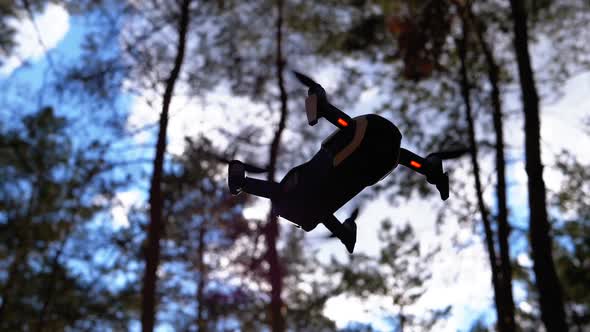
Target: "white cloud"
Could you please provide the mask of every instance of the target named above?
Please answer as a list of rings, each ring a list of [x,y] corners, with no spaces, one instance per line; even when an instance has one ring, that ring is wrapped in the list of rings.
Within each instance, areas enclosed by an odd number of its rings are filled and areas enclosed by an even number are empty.
[[[541,125],[542,147],[543,159],[546,165],[553,165],[557,154],[564,149],[572,153],[582,162],[586,163],[590,162],[590,156],[587,152],[590,145],[590,136],[584,132],[590,128],[585,127],[584,120],[590,116],[590,96],[588,93],[590,90],[590,72],[588,72],[577,76],[567,82],[564,88],[565,94],[563,98],[553,104],[547,105],[542,105],[542,121]],[[558,189],[560,185],[562,176],[559,172],[547,167],[544,173],[544,178],[548,188],[553,189]]]
[[[252,220],[265,220],[267,217],[270,210],[271,205],[269,200],[265,199],[259,199],[243,210],[243,214],[245,218]],[[281,221],[285,221],[283,218]]]
[[[376,298],[361,300],[360,299],[341,295],[328,300],[325,308],[323,314],[335,321],[336,325],[339,329],[346,327],[349,323],[357,323],[370,324],[376,329],[385,331],[391,328],[379,315],[382,311],[381,306],[387,305],[383,298]]]
[[[428,290],[416,305],[416,309],[425,308],[423,309],[443,308],[449,305],[453,307],[452,315],[444,322],[444,328],[436,330],[457,331],[466,328],[481,315],[492,308],[493,293],[491,287],[491,276],[488,261],[488,257],[480,238],[476,238],[477,243],[457,252],[448,245],[432,264],[433,277],[428,284]]]
[[[111,210],[111,214],[113,218],[113,227],[117,228],[129,226],[128,214],[133,206],[142,202],[145,198],[145,194],[138,190],[130,190],[132,191],[121,192],[117,193],[115,197],[115,205]]]
[[[517,256],[517,260],[518,264],[519,265],[526,268],[532,268],[533,264],[533,263],[530,257],[527,253],[521,253]]]
[[[385,217],[390,217],[396,226],[410,221],[425,253],[431,250],[438,244],[442,249],[430,264],[432,279],[427,282],[427,290],[421,299],[414,305],[408,308],[408,312],[420,317],[430,310],[442,309],[451,304],[453,310],[449,318],[438,323],[435,330],[440,331],[452,331],[465,330],[476,318],[492,309],[492,297],[491,278],[487,254],[480,238],[472,233],[469,226],[460,225],[453,220],[447,220],[437,233],[435,222],[436,212],[441,205],[437,196],[434,200],[412,199],[397,207],[393,207],[382,198],[365,206],[357,220],[358,226],[357,244],[354,252],[377,255],[381,245],[376,239],[380,223]],[[340,328],[352,322],[374,323],[373,327],[383,331],[390,329],[380,315],[395,312],[389,300],[374,299],[370,301],[344,297],[339,297],[328,301],[324,314],[335,321]],[[328,262],[329,255],[343,256],[347,255],[342,245],[337,241],[312,241],[321,261]],[[457,234],[459,242],[467,246],[459,251],[453,246],[452,237]],[[347,215],[346,211],[340,211],[336,214],[343,220]],[[317,238],[314,234],[307,238]]]
[[[553,167],[556,163],[556,158],[563,149],[573,153],[581,162],[590,163],[590,155],[586,152],[590,143],[590,135],[587,134],[589,129],[585,123],[590,114],[590,71],[578,75],[566,82],[563,88],[564,94],[559,100],[551,102],[541,102],[541,145],[543,164],[545,165],[543,176],[548,192],[559,190],[564,176]],[[511,222],[523,226],[528,224],[527,214],[528,206],[528,177],[525,169],[524,126],[521,102],[520,98],[512,98],[510,104],[517,114],[505,122],[506,142],[510,146],[511,153],[506,156],[513,160],[507,167],[507,174],[509,185],[509,200],[512,218]]]
[[[215,135],[215,129],[223,128],[231,132],[236,132],[238,128],[256,121],[255,116],[261,110],[261,106],[250,102],[247,98],[232,96],[226,87],[219,87],[206,96],[205,102],[199,98],[191,98],[181,94],[176,94],[172,100],[169,112],[170,116],[167,131],[168,140],[167,151],[178,156],[184,149],[185,137],[194,137],[201,134],[205,134],[217,144],[224,146],[226,142],[221,135]],[[144,95],[137,97],[132,105],[129,118],[126,126],[132,130],[156,123],[159,119],[162,106],[161,96],[153,92],[144,92]],[[155,137],[155,132],[153,127],[150,131],[145,131],[135,137],[138,143],[146,143],[150,137]],[[184,90],[181,83],[177,91]]]
[[[39,30],[44,44],[47,50],[41,45],[34,24],[26,13],[21,13],[20,20],[13,19],[8,22],[16,31],[15,38],[16,46],[12,55],[5,60],[3,65],[0,69],[0,75],[7,76],[9,75],[26,61],[31,60],[37,60],[44,56],[45,52],[56,47],[57,44],[62,40],[69,29],[69,13],[61,6],[51,3],[46,6],[42,13],[35,16],[34,19]]]

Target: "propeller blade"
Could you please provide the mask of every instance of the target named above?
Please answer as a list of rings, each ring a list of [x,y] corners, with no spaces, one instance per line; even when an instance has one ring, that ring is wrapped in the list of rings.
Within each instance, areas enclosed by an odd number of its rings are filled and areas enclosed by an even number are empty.
[[[268,169],[246,163],[240,162],[244,166],[244,170],[251,173],[257,174],[264,173],[268,172]],[[220,155],[215,155],[211,154],[211,156],[219,162],[227,164],[229,164],[234,161]]]
[[[231,160],[221,156],[216,155],[212,155],[213,158],[219,162],[223,163],[228,164],[232,161]]]
[[[314,88],[318,86],[320,85],[314,81],[309,77],[303,74],[296,71],[293,71],[294,74],[300,82],[309,88]]]
[[[438,152],[430,154],[429,156],[437,157],[442,160],[453,159],[455,159],[461,157],[470,151],[470,149],[468,148],[460,148],[462,149],[451,150]]]
[[[248,172],[257,174],[269,172],[268,171],[267,169],[256,166],[249,164],[243,163],[246,171]]]

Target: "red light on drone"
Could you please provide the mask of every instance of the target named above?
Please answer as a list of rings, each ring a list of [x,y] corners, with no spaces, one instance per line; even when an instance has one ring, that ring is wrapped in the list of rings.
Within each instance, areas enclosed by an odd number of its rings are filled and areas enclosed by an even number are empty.
[[[423,166],[420,163],[412,160],[411,162],[410,160],[410,165],[415,168],[420,168]]]
[[[348,124],[344,119],[340,118],[337,121],[338,123],[344,127],[347,127],[348,125]]]

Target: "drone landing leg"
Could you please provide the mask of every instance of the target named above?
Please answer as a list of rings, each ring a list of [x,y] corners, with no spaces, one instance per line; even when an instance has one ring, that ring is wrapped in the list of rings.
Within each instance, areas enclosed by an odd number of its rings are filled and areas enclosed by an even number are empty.
[[[353,253],[354,248],[356,241],[356,225],[353,219],[347,219],[343,224],[334,216],[332,215],[322,222],[334,236],[338,237],[345,246],[349,253]]]

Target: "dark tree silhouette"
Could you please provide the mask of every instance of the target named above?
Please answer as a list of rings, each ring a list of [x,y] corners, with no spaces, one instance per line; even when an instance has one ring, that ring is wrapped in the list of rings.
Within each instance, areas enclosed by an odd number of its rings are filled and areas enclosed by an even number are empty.
[[[499,276],[498,281],[501,286],[498,290],[502,293],[500,299],[502,302],[503,316],[498,316],[498,323],[500,331],[516,331],[514,303],[512,291],[512,270],[510,257],[509,240],[510,229],[508,218],[506,177],[505,170],[506,164],[504,154],[503,116],[502,105],[500,90],[500,80],[499,76],[500,70],[492,50],[486,40],[485,31],[485,25],[484,21],[475,16],[471,7],[469,5],[466,10],[472,25],[475,31],[477,42],[483,54],[486,66],[487,74],[487,78],[491,88],[490,95],[491,102],[495,137],[495,163],[497,184],[496,185],[496,196],[498,209],[496,221],[497,221],[499,250],[500,254],[498,268]]]
[[[590,328],[590,288],[590,274],[588,270],[590,263],[590,200],[590,165],[580,162],[573,153],[563,152],[558,159],[557,168],[564,176],[560,189],[554,196],[552,201],[560,212],[556,217],[556,230],[555,257],[557,272],[563,282],[567,316],[571,329],[579,332],[586,331]]]
[[[270,211],[267,223],[264,227],[264,233],[267,246],[267,260],[269,264],[269,279],[271,287],[270,316],[270,324],[272,332],[281,332],[285,330],[285,320],[283,315],[284,307],[282,298],[283,278],[283,268],[276,248],[279,235],[278,217]],[[284,80],[285,62],[283,55],[283,0],[277,0],[276,5],[277,16],[276,23],[276,50],[275,67],[277,78],[277,83],[280,93],[280,118],[269,150],[268,179],[274,183],[282,134],[285,128],[288,114],[288,97],[286,92]]]
[[[485,238],[491,270],[492,284],[495,296],[494,298],[496,311],[498,317],[504,317],[504,311],[502,295],[502,285],[499,279],[499,272],[498,261],[494,241],[494,236],[491,224],[489,213],[483,197],[483,190],[481,181],[480,168],[478,158],[478,146],[476,142],[475,128],[471,103],[471,84],[468,77],[467,60],[467,40],[468,32],[465,17],[462,17],[462,35],[457,42],[457,48],[459,53],[460,63],[460,72],[461,92],[464,104],[469,135],[469,141],[471,161],[473,169],[478,209],[484,228]],[[502,321],[498,320],[498,326],[500,331],[508,331]]]
[[[539,99],[530,59],[528,44],[527,17],[524,1],[518,0],[510,0],[512,13],[514,36],[514,47],[517,59],[525,124],[525,165],[528,177],[528,198],[530,215],[529,234],[533,261],[534,265],[535,283],[539,292],[541,316],[545,326],[549,332],[563,332],[568,330],[565,315],[562,292],[556,271],[552,255],[552,247],[551,226],[548,222],[546,200],[546,190],[543,178],[543,167],[541,158],[540,137]]]
[[[166,149],[166,140],[169,115],[169,109],[173,94],[175,85],[178,79],[184,61],[189,23],[189,12],[190,0],[183,0],[179,10],[180,17],[177,28],[176,56],[173,67],[165,84],[165,89],[159,123],[159,129],[153,166],[153,172],[151,181],[149,201],[150,205],[150,220],[148,228],[148,236],[145,251],[145,270],[142,294],[142,328],[143,332],[153,331],[155,320],[157,270],[160,258],[160,241],[165,225],[163,218],[163,200],[161,186],[163,172],[164,156]]]

